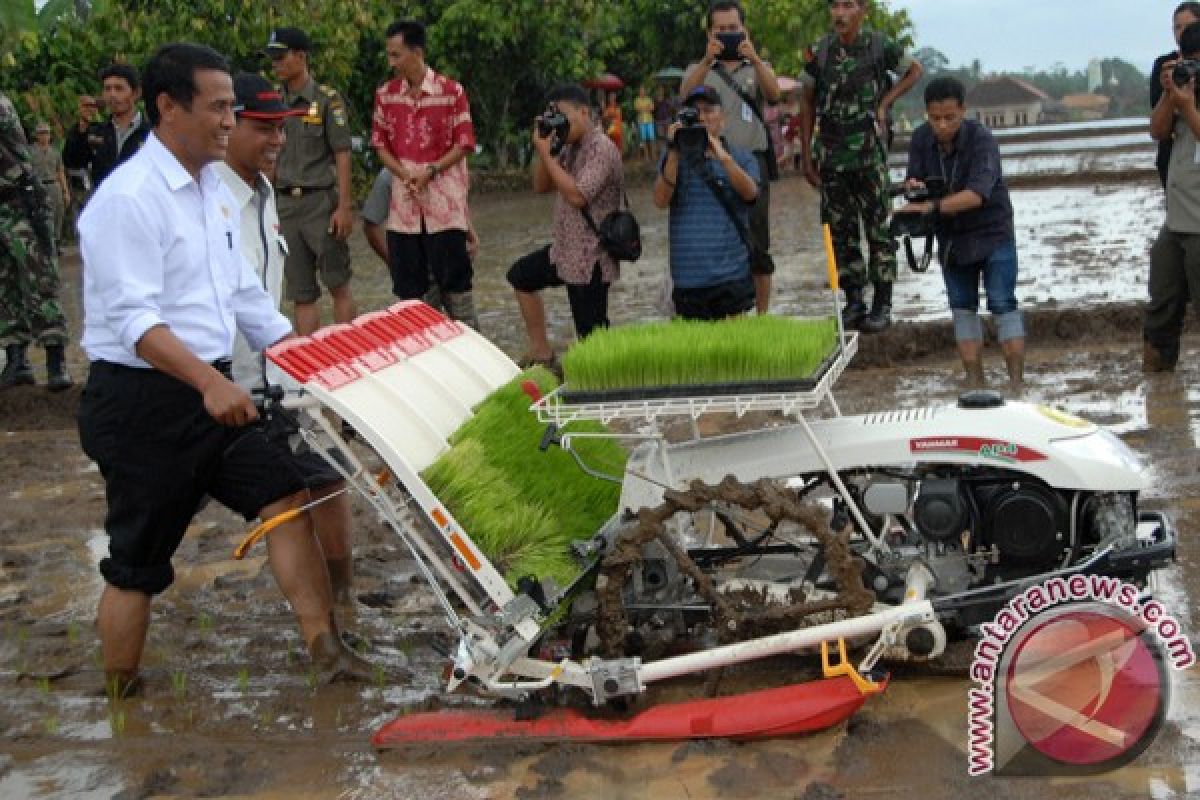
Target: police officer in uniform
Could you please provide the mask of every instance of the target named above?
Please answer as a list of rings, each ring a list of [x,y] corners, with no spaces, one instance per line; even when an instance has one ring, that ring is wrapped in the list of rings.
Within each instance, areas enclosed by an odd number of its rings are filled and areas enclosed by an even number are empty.
[[[318,275],[332,296],[335,322],[348,323],[354,319],[355,309],[350,283],[352,274],[347,240],[353,228],[350,135],[346,105],[337,91],[314,80],[307,69],[311,43],[306,33],[298,28],[279,28],[273,31],[266,47],[285,102],[290,108],[305,111],[303,115],[290,117],[285,124],[286,142],[278,160],[275,177],[279,216],[289,251],[285,266],[286,296],[295,303],[295,321],[298,334],[308,335],[319,327],[319,294]]]
[[[60,151],[51,142],[51,128],[47,122],[40,120],[35,129],[35,141],[31,149],[31,153],[35,174],[47,194],[51,209],[53,223],[52,232],[56,242],[60,240],[66,207],[72,201]]]
[[[35,175],[27,140],[14,106],[6,95],[0,92],[0,342],[4,345],[7,361],[0,378],[0,389],[34,384],[33,366],[27,360],[28,345],[35,338],[47,350],[48,388],[53,391],[65,390],[72,385],[65,362],[66,322],[58,300],[59,282],[56,246],[51,228],[52,219],[46,191]]]
[[[893,284],[897,274],[896,245],[889,232],[888,119],[893,103],[915,85],[923,69],[899,44],[878,32],[862,29],[868,0],[829,0],[834,30],[810,49],[802,81],[804,88],[800,130],[805,178],[822,192],[822,221],[830,226],[846,301],[842,314],[846,327],[876,334],[890,326]],[[869,263],[864,262],[860,239],[860,222],[869,244]],[[870,309],[866,308],[863,291],[868,280],[875,286]],[[814,122],[820,122],[815,148],[813,142]],[[902,76],[892,86],[891,74]]]

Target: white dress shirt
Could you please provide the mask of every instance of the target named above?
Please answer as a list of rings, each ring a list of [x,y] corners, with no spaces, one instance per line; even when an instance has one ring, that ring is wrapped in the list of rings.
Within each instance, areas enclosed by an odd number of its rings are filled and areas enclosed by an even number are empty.
[[[152,132],[143,147],[101,184],[86,206],[78,224],[83,260],[84,331],[82,345],[91,361],[102,360],[145,369],[151,366],[136,355],[136,345],[150,328],[165,324],[197,358],[209,362],[231,357],[235,334],[240,330],[254,349],[262,350],[291,332],[291,324],[279,311],[240,249],[240,216],[232,196],[211,164],[204,167],[196,181]]]
[[[214,164],[217,172],[229,190],[240,213],[240,245],[243,256],[255,271],[261,283],[271,296],[277,308],[281,302],[285,260],[288,252],[286,241],[282,234],[272,186],[266,177],[259,172],[255,186],[248,185],[240,175],[225,162]],[[233,355],[233,380],[248,391],[268,384],[280,384],[284,375],[274,364],[266,362],[261,352],[253,349],[240,332],[235,339]]]

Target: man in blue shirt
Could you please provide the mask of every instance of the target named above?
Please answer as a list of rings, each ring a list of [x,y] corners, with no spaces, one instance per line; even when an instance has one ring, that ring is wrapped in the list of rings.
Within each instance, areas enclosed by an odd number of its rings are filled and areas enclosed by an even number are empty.
[[[965,88],[957,79],[946,77],[933,80],[925,91],[928,122],[913,132],[905,188],[918,188],[939,179],[945,185],[945,197],[903,206],[896,213],[924,213],[932,216],[947,293],[953,316],[957,346],[966,371],[968,386],[983,386],[984,380],[982,361],[983,339],[982,325],[978,315],[980,278],[985,288],[989,310],[994,317],[1012,388],[1019,390],[1023,383],[1024,361],[1024,323],[1015,295],[1017,260],[1012,207],[1004,180],[998,146],[990,131],[978,121],[965,119]]]
[[[670,271],[674,286],[672,297],[677,315],[686,319],[715,320],[748,312],[755,305],[755,289],[750,270],[751,255],[748,229],[749,211],[758,196],[760,175],[756,158],[748,151],[728,147],[721,136],[725,120],[719,94],[711,87],[701,85],[688,94],[684,104],[696,111],[703,134],[689,130],[677,120],[667,131],[668,148],[654,185],[654,203],[660,208],[669,208]]]

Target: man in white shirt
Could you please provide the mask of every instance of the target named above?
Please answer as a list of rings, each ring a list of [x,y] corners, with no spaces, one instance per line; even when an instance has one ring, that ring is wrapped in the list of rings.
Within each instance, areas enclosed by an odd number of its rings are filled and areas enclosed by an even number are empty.
[[[266,175],[272,174],[285,139],[284,118],[304,113],[289,109],[273,86],[261,76],[241,72],[234,79],[236,125],[231,133],[225,160],[214,167],[238,204],[241,226],[240,250],[278,307],[281,300],[287,244],[279,223],[273,188]],[[339,474],[318,454],[305,450],[295,456],[305,476],[305,483],[314,499],[331,498],[309,510],[326,560],[335,600],[340,603],[351,602],[352,566],[350,538],[352,516],[349,495],[337,493],[345,486]],[[274,366],[267,363],[261,351],[254,351],[240,333],[235,339],[232,367],[234,381],[249,392],[279,383]]]
[[[240,252],[240,219],[233,199],[212,165],[225,155],[234,122],[235,97],[227,63],[217,52],[195,44],[170,44],[159,49],[144,69],[147,115],[154,130],[138,153],[109,176],[93,195],[79,222],[84,270],[84,348],[92,365],[78,415],[82,449],[97,462],[106,484],[109,555],[99,563],[106,585],[99,603],[97,623],[108,690],[117,697],[136,691],[152,596],[165,590],[175,578],[170,560],[205,495],[250,518],[271,518],[307,503],[310,497],[292,453],[266,437],[250,394],[233,382],[229,361],[237,331],[259,350],[291,335],[291,327]],[[291,605],[315,666],[328,677],[370,675],[342,644],[333,625],[330,582],[309,516],[301,515],[277,528],[267,541],[268,559],[279,586]]]

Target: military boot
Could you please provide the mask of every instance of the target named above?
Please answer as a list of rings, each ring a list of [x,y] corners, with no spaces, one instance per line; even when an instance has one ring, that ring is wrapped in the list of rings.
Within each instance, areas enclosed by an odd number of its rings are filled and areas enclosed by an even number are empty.
[[[12,344],[5,347],[7,363],[0,375],[0,389],[6,389],[21,385],[33,385],[35,381],[33,370],[27,359],[27,344]]]
[[[479,330],[479,324],[472,293],[467,292],[463,293],[446,293],[443,298],[447,315],[456,320],[466,324],[477,331]]]
[[[867,314],[867,308],[863,300],[863,287],[846,286],[845,290],[846,304],[841,313],[843,326],[847,330],[857,330]]]
[[[73,381],[67,369],[64,346],[60,344],[46,346],[48,382],[46,387],[53,392],[63,391],[73,386]]]
[[[870,311],[860,324],[859,328],[862,332],[871,334],[883,332],[892,324],[891,313],[893,284],[889,282],[874,283],[874,292]]]

